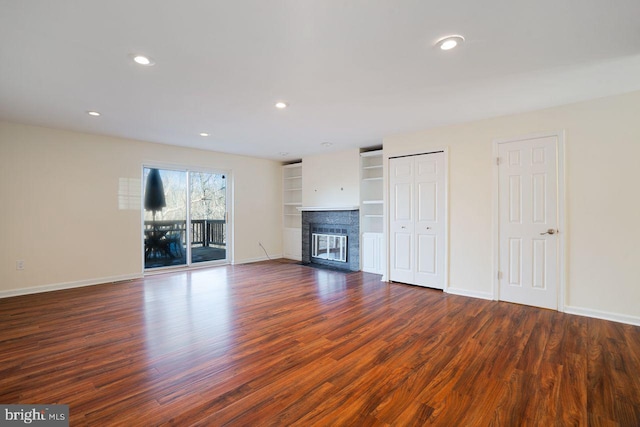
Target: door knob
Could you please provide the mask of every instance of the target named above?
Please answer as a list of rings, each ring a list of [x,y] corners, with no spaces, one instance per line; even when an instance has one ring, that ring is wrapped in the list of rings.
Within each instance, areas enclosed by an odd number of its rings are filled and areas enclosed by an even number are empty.
[[[406,226],[401,226],[401,229],[406,229]]]
[[[552,235],[556,233],[556,230],[554,229],[549,229],[545,232],[539,234],[542,235],[548,234]]]
[[[432,228],[430,227],[426,227],[427,230],[430,230]]]

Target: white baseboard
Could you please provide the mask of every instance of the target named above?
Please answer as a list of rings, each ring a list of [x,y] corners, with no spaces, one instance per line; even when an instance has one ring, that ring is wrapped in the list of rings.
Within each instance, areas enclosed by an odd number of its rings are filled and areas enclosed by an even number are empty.
[[[490,292],[471,291],[469,290],[451,287],[447,287],[444,292],[456,295],[476,298],[488,300],[493,300],[493,294]]]
[[[129,274],[131,275],[110,276],[101,278],[68,282],[46,285],[10,290],[4,291],[0,291],[0,298],[4,298],[16,296],[40,293],[73,288],[103,284],[122,281],[142,278],[142,274]]]
[[[136,274],[113,276],[77,281],[60,283],[24,288],[0,291],[0,299],[16,296],[40,293],[89,286],[142,278],[146,275],[164,274],[169,273],[188,270],[189,269],[164,269],[157,271],[147,271],[143,274]],[[265,261],[269,259],[265,256],[257,258],[247,259],[237,262],[233,262],[232,265],[246,264],[256,262]],[[277,254],[270,257],[273,259],[281,258],[283,257]],[[212,265],[201,266],[201,268],[213,267]]]
[[[564,309],[564,313],[578,315],[611,321],[639,326],[640,326],[640,317],[616,313],[607,312],[593,309],[570,306],[565,305]],[[484,292],[472,291],[456,288],[448,287],[445,292],[456,295],[483,299],[488,300],[493,300],[493,294]]]
[[[101,278],[61,283],[18,289],[0,291],[0,298],[4,298],[67,289],[131,280],[142,278],[143,274],[132,274],[128,275],[112,276]],[[633,325],[640,326],[640,317],[585,308],[564,305],[564,313],[595,318]],[[493,300],[493,294],[489,292],[485,292],[473,291],[451,287],[447,287],[444,292],[456,295],[489,300]],[[238,265],[269,260],[265,255],[264,257],[246,259],[231,263],[234,265]],[[282,255],[271,255],[271,259],[275,259],[282,258]],[[383,275],[382,279],[384,282],[385,278]]]
[[[606,320],[629,324],[637,326],[640,326],[640,317],[608,312],[592,309],[570,306],[565,305],[564,312],[568,314],[572,314],[584,316]]]
[[[257,262],[266,261],[270,259],[273,260],[278,259],[283,257],[282,254],[273,254],[275,255],[271,255],[268,257],[266,256],[253,258],[249,258],[237,261],[234,261],[230,264],[234,265],[238,265],[252,263]]]

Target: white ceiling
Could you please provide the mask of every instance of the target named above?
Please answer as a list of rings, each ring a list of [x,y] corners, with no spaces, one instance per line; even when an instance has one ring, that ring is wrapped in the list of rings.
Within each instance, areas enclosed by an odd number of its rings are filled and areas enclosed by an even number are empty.
[[[386,135],[552,106],[640,89],[640,0],[495,0],[446,2],[433,0],[107,0],[0,0],[0,119],[93,133],[276,159],[288,160],[325,151],[378,145]],[[462,34],[467,41],[454,51],[444,52],[432,46],[437,39],[448,34]],[[136,66],[128,56],[132,53],[143,53],[156,59],[155,67]],[[283,111],[272,107],[280,99],[291,105]],[[88,109],[103,113],[98,119],[86,115]],[[200,131],[212,134],[207,139],[199,136]],[[332,142],[331,148],[322,147],[321,142]]]

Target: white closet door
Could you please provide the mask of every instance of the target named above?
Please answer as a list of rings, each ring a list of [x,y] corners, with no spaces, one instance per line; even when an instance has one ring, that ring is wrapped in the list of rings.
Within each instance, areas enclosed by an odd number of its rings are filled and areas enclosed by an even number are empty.
[[[415,224],[414,229],[416,246],[415,279],[415,284],[444,290],[444,240],[445,234],[444,177],[444,153],[434,153],[415,157]]]
[[[414,161],[412,157],[404,157],[390,160],[390,246],[390,280],[407,283],[413,283],[415,274],[414,255],[415,251],[414,244]]]
[[[445,211],[445,171],[444,152],[390,159],[390,256],[390,280],[440,289],[444,289]]]

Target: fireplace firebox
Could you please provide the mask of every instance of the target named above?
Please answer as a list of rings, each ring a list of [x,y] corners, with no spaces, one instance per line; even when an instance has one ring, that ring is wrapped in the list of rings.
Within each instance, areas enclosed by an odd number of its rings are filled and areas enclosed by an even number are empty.
[[[347,262],[347,235],[342,235],[324,234],[312,232],[312,236],[311,257],[314,258],[343,262]]]

